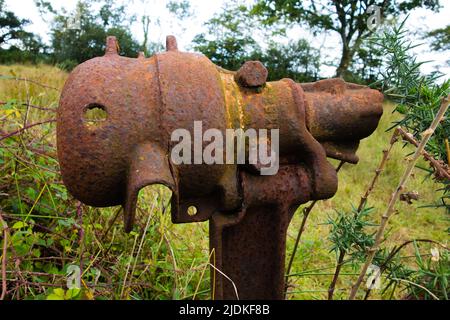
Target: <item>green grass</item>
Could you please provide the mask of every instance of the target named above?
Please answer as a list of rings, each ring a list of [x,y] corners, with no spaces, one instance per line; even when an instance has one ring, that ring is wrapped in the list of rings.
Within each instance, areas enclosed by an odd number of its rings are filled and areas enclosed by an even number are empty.
[[[320,272],[333,273],[336,259],[334,255],[329,253],[330,244],[327,238],[330,226],[324,225],[328,215],[333,215],[337,211],[350,211],[352,203],[357,206],[382,158],[382,150],[387,148],[393,131],[385,132],[400,115],[394,113],[392,104],[386,103],[384,107],[384,112],[377,130],[369,137],[362,140],[357,154],[361,160],[357,165],[345,164],[338,175],[339,179],[338,191],[332,199],[320,202],[313,210],[309,217],[298,256],[294,263],[292,273],[297,273],[307,270],[317,269],[323,267],[331,267]],[[428,238],[444,243],[448,243],[448,235],[446,230],[449,226],[448,216],[444,209],[430,208],[418,208],[438,202],[440,194],[437,190],[443,186],[426,178],[427,173],[417,168],[407,186],[406,191],[419,191],[420,199],[411,205],[399,201],[396,206],[398,212],[389,223],[389,237],[383,246],[393,247],[411,239]],[[373,217],[373,222],[378,223],[392,193],[395,189],[405,168],[405,157],[414,150],[411,146],[403,147],[403,143],[397,143],[392,150],[388,163],[368,201],[368,206],[376,208],[376,213]],[[333,275],[295,278],[294,285],[299,287],[294,291],[322,290],[327,289]],[[288,253],[291,252],[302,216],[299,210],[291,223],[288,233]],[[347,298],[348,290],[355,278],[351,276],[342,276],[338,284],[338,288],[346,290],[336,292],[336,298]],[[292,298],[307,299],[326,298],[326,292],[293,294]],[[402,251],[404,255],[414,255],[412,246]],[[422,159],[418,164],[423,167],[427,167]],[[347,272],[355,272],[348,267]],[[336,167],[338,162],[332,161]]]
[[[11,236],[8,246],[8,299],[40,299],[60,297],[53,289],[65,287],[65,271],[69,264],[83,264],[85,287],[77,297],[104,299],[193,299],[209,299],[208,223],[201,223],[175,225],[171,223],[169,209],[170,190],[160,186],[150,186],[141,191],[138,203],[137,223],[132,233],[124,234],[121,214],[114,220],[118,208],[93,208],[81,205],[68,194],[60,179],[55,146],[55,123],[35,127],[11,138],[0,141],[0,210],[10,229]],[[329,228],[325,223],[328,217],[334,215],[336,210],[349,211],[352,203],[356,205],[371,179],[392,134],[385,131],[399,115],[392,114],[393,106],[386,103],[384,113],[377,131],[370,137],[362,141],[358,153],[361,160],[357,165],[345,164],[339,174],[339,190],[333,199],[319,202],[310,214],[291,273],[309,272],[315,274],[290,277],[290,299],[324,299],[337,258],[330,251],[331,244],[327,239]],[[398,213],[389,223],[389,236],[383,246],[392,247],[409,239],[428,238],[446,244],[448,240],[447,230],[450,226],[447,213],[442,209],[418,207],[437,203],[440,194],[437,190],[441,186],[426,178],[426,171],[416,169],[413,179],[408,183],[407,190],[420,192],[420,200],[411,205],[402,202],[397,204]],[[59,92],[33,83],[2,78],[0,82],[0,101],[17,101],[9,106],[18,112],[7,112],[0,106],[0,126],[2,134],[20,129],[26,116],[27,124],[53,118],[55,113],[21,106],[22,102],[48,107],[57,107]],[[390,160],[368,202],[377,209],[371,220],[378,222],[391,194],[394,190],[405,167],[405,156],[413,150],[410,146],[404,147],[398,142],[391,154]],[[68,75],[64,72],[49,66],[13,66],[0,66],[0,75],[35,80],[60,89]],[[357,270],[345,266],[335,294],[336,299],[346,298]],[[288,230],[287,256],[290,257],[302,216],[299,208]],[[413,246],[402,250],[402,256],[414,255]],[[405,263],[413,265],[413,259],[404,258]],[[423,253],[429,253],[429,246],[424,246]],[[372,298],[382,297],[376,291]],[[35,150],[44,150],[45,156]],[[145,229],[149,216],[151,221]],[[395,296],[401,299],[401,292]],[[99,270],[101,276],[96,279]]]

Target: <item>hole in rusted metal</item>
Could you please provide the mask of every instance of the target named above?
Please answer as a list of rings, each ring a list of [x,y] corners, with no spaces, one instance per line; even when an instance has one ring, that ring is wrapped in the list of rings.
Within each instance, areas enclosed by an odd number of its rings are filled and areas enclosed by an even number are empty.
[[[84,112],[83,117],[85,121],[88,125],[98,125],[107,120],[107,115],[106,108],[102,105],[94,103],[95,104],[90,104],[85,108]]]
[[[196,215],[198,210],[197,209],[195,206],[189,206],[187,210],[187,214],[190,216],[192,216]]]

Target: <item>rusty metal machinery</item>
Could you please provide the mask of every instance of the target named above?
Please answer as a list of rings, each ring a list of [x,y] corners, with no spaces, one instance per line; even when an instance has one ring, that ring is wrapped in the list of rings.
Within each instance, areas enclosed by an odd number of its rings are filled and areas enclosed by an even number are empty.
[[[229,277],[236,286],[240,299],[283,299],[286,234],[289,223],[298,206],[311,200],[328,199],[337,191],[337,176],[327,157],[354,163],[358,161],[356,153],[360,139],[367,137],[374,131],[382,114],[383,94],[369,88],[335,79],[300,84],[288,79],[266,83],[267,71],[259,61],[248,61],[236,73],[218,67],[203,55],[178,51],[175,37],[167,36],[166,51],[147,58],[140,54],[137,59],[118,56],[118,43],[114,37],[108,37],[105,55],[85,62],[74,69],[65,84],[60,101],[57,119],[57,147],[63,181],[73,196],[88,205],[99,207],[122,205],[124,209],[125,230],[131,231],[139,189],[152,184],[163,184],[172,190],[171,208],[172,222],[177,223],[209,221],[210,249],[214,250],[215,267]],[[205,128],[214,128],[223,131],[229,128],[279,129],[279,172],[275,175],[260,175],[258,165],[222,164],[174,164],[169,157],[175,142],[171,142],[171,134],[175,129],[183,128],[193,133],[195,120],[201,120]],[[217,299],[236,299],[236,293],[230,280],[214,270],[211,282]],[[85,113],[95,107],[106,111],[106,120],[91,126],[85,118]],[[198,210],[194,216],[187,213],[192,205]]]

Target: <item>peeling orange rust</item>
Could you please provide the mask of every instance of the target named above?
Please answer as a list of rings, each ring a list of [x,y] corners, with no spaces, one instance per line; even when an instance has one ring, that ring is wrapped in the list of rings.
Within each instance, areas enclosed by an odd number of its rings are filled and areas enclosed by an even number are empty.
[[[178,52],[175,36],[167,36],[166,50],[146,59],[142,53],[137,59],[119,56],[119,45],[114,37],[108,37],[105,55],[82,63],[73,70],[64,86],[57,114],[57,147],[63,181],[73,196],[88,205],[99,207],[121,205],[124,209],[124,222],[126,231],[132,230],[138,192],[141,188],[153,184],[163,184],[172,190],[171,208],[172,222],[180,223],[210,220],[210,249],[214,251],[215,267],[232,279],[233,283],[211,268],[213,291],[216,299],[236,299],[233,282],[241,299],[283,299],[286,232],[290,221],[298,206],[309,201],[332,198],[337,189],[337,175],[327,157],[358,163],[356,152],[360,140],[370,135],[375,129],[382,114],[383,94],[367,87],[344,82],[340,78],[300,84],[288,79],[266,83],[267,71],[260,62],[248,62],[237,72],[228,71],[215,65],[202,54]],[[201,119],[204,128],[214,128],[224,131],[228,128],[279,129],[280,167],[276,176],[261,176],[257,165],[215,164],[174,165],[169,156],[174,143],[170,139],[173,129],[184,128],[193,134],[193,123]],[[106,112],[106,119],[91,124],[85,117],[85,112],[94,106]],[[189,215],[187,211],[190,206],[197,207],[197,214]]]

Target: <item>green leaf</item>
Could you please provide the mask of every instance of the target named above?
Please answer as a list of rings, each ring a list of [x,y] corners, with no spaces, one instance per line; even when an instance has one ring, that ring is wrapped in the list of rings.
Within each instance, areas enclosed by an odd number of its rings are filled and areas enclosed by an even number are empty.
[[[55,288],[51,294],[47,296],[47,300],[65,300],[65,293],[64,289],[60,288]]]
[[[28,224],[22,221],[17,221],[12,227],[12,229],[20,229],[24,227],[28,226]]]
[[[95,230],[96,229],[102,230],[103,228],[103,226],[101,224],[97,223],[95,223],[94,226]]]
[[[71,288],[73,289],[68,289],[64,296],[65,300],[69,300],[74,299],[78,297],[81,291],[81,289],[75,288]]]

